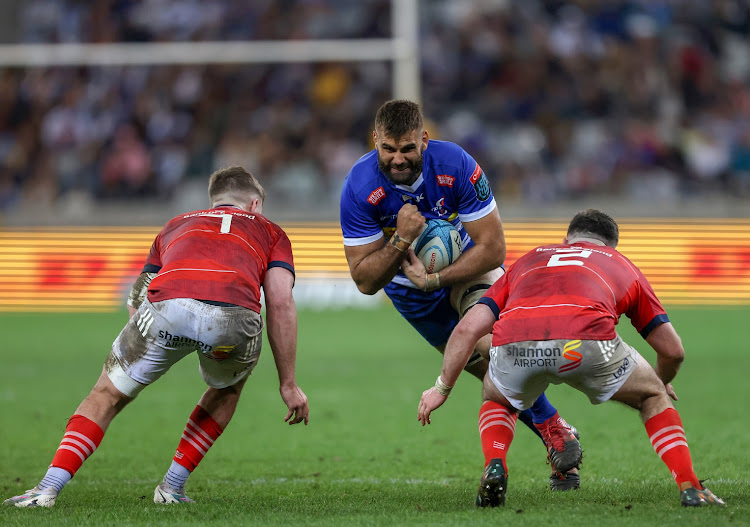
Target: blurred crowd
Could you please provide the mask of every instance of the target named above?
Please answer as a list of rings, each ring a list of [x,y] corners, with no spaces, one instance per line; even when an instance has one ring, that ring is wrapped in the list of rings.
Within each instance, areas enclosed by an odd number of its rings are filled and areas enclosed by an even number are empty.
[[[432,137],[458,142],[481,163],[502,202],[543,203],[591,195],[609,195],[656,202],[692,196],[721,195],[750,200],[750,6],[744,0],[583,0],[566,2],[533,0],[421,0],[419,36],[423,105]],[[357,158],[372,148],[371,133],[375,109],[392,96],[390,63],[334,63],[99,67],[0,68],[0,210],[10,214],[16,207],[49,206],[73,192],[99,200],[166,200],[176,195],[185,181],[206,176],[215,168],[235,164],[246,166],[291,207],[335,205],[344,176]],[[391,0],[300,0],[6,0],[1,8],[16,16],[14,43],[82,43],[373,38],[391,37]]]

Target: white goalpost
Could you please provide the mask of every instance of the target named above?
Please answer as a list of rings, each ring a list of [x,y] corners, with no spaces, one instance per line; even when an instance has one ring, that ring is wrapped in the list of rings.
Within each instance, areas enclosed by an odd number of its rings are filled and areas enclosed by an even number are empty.
[[[419,27],[418,20],[418,0],[391,0],[392,38],[374,39],[350,39],[275,41],[252,41],[88,44],[12,44],[0,45],[0,67],[106,66],[149,65],[228,64],[315,62],[348,62],[389,61],[393,63],[393,97],[419,101],[421,92],[417,43]]]

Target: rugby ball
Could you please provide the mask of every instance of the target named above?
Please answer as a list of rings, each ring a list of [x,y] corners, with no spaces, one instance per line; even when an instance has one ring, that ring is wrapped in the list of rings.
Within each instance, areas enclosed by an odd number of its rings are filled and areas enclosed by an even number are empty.
[[[439,219],[431,219],[426,221],[425,226],[420,234],[413,242],[411,246],[418,258],[422,261],[428,273],[438,272],[452,263],[460,256],[462,249],[460,233],[452,223]]]

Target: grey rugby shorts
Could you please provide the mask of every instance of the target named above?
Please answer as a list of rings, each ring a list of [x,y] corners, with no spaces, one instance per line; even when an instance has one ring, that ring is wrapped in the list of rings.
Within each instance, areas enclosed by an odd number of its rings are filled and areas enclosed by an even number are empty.
[[[153,303],[145,300],[115,340],[105,363],[105,370],[116,388],[129,397],[134,397],[146,386],[154,382],[185,356],[194,353],[198,356],[200,373],[207,386],[219,389],[231,386],[248,376],[257,363],[261,351],[263,320],[260,314],[241,306],[218,306],[187,298],[176,298]]]
[[[550,384],[567,384],[587,395],[594,405],[608,400],[619,390],[634,370],[638,361],[644,360],[635,349],[617,336],[609,341],[585,340],[557,340],[516,342],[490,348],[489,374],[493,383],[515,408],[522,410],[529,409]]]

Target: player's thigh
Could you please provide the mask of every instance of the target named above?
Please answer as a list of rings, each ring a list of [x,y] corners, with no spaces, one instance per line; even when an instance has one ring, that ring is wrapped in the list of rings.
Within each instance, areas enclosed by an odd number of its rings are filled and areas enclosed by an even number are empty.
[[[164,336],[179,335],[179,328],[181,321],[175,324],[175,320],[179,320],[185,315],[179,307],[170,305],[168,301],[152,304],[146,299],[128,322],[115,340],[104,366],[107,375],[114,386],[128,397],[135,397],[146,386],[157,380],[177,362],[195,349],[187,347],[175,348],[170,345],[171,340]]]
[[[198,350],[201,376],[208,386],[219,390],[236,385],[245,380],[257,364],[261,352],[263,320],[260,314],[248,309],[223,307],[218,310],[211,319],[211,325],[203,328],[201,332],[201,340],[211,348]]]
[[[530,361],[524,354],[521,361],[511,351],[518,348],[526,349],[531,343],[515,343],[490,348],[490,358],[487,376],[494,386],[515,409],[522,410],[529,409],[547,388],[550,382],[545,360],[535,361]]]
[[[641,408],[644,400],[653,397],[663,397],[668,404],[668,398],[664,384],[659,378],[651,365],[638,354],[638,361],[634,368],[632,373],[616,392],[613,394],[612,399],[630,406],[637,409]]]

